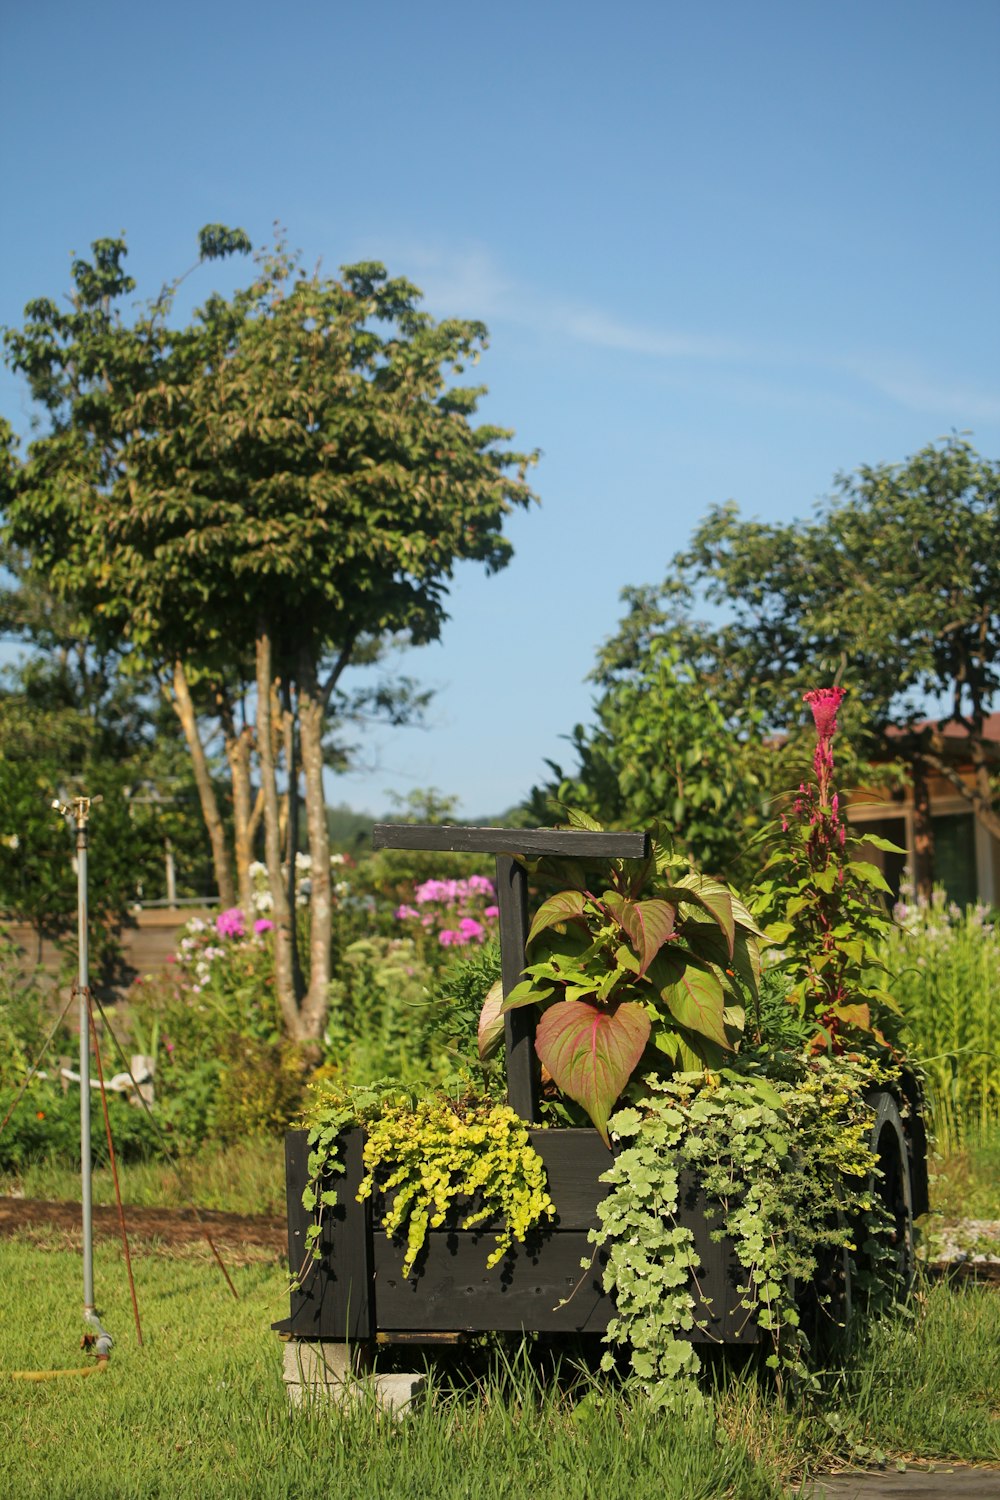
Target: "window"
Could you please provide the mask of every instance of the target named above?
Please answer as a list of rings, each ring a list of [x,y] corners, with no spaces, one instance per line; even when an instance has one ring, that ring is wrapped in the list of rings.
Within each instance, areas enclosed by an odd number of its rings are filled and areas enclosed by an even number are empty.
[[[976,866],[974,817],[970,814],[957,813],[931,817],[935,845],[934,864],[935,884],[943,886],[950,900],[962,908],[976,901],[978,893]]]

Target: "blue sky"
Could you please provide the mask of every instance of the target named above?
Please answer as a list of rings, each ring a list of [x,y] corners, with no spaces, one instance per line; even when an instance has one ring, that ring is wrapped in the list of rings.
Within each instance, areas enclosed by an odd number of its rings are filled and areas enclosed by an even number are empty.
[[[511,520],[516,557],[498,577],[460,570],[441,644],[408,654],[399,666],[438,691],[429,728],[367,736],[358,773],[333,782],[331,797],[382,813],[391,793],[435,785],[474,817],[502,811],[544,775],[545,757],[567,758],[561,736],[589,717],[594,649],[616,626],[623,586],[656,581],[710,504],[733,498],[745,514],[773,520],[807,515],[840,469],[903,458],[951,430],[970,430],[981,453],[1000,457],[1000,372],[996,366],[1000,232],[1000,7],[992,0],[875,0],[676,3],[564,4],[303,4],[287,10],[225,0],[157,7],[44,0],[7,9],[0,125],[6,232],[0,245],[0,323],[18,324],[27,299],[67,289],[70,252],[124,228],[143,295],[191,263],[198,227],[211,220],[240,225],[260,244],[278,219],[311,264],[377,258],[424,289],[432,313],[483,318],[492,335],[480,372],[490,391],[482,416],[516,429],[517,446],[543,450],[533,481],[542,505]],[[29,413],[18,381],[0,373],[0,409],[22,429]],[[227,274],[215,268],[193,288],[199,298]]]

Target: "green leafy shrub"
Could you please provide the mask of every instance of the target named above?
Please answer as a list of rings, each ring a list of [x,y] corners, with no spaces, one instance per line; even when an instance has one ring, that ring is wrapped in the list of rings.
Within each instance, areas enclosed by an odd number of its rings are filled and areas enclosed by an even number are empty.
[[[72,1085],[66,1093],[56,1081],[36,1077],[30,1084],[6,1128],[0,1135],[0,1170],[17,1172],[33,1163],[52,1159],[78,1168],[80,1161],[80,1110],[79,1085]],[[117,1159],[124,1163],[150,1160],[161,1156],[162,1150],[156,1130],[141,1106],[132,1105],[115,1092],[107,1095],[111,1130]],[[90,1133],[92,1158],[96,1164],[108,1159],[104,1118],[99,1093],[94,1089],[91,1100]],[[16,1090],[0,1090],[0,1119],[13,1102]]]
[[[961,910],[937,890],[930,902],[915,900],[908,889],[893,911],[897,925],[886,934],[883,959],[894,974],[894,990],[905,1016],[904,1036],[925,1077],[935,1135],[942,1150],[960,1148],[970,1139],[983,1138],[1000,1124],[1000,929],[983,904]]]
[[[687,1410],[702,1401],[695,1379],[701,1361],[688,1337],[698,1316],[690,1285],[700,1266],[690,1229],[676,1222],[681,1171],[692,1169],[708,1199],[716,1238],[729,1237],[746,1276],[739,1289],[747,1320],[754,1320],[771,1349],[766,1362],[782,1377],[809,1385],[811,1349],[800,1319],[797,1292],[815,1282],[819,1268],[833,1251],[857,1252],[855,1235],[862,1226],[875,1274],[867,1273],[878,1303],[892,1294],[888,1229],[869,1185],[878,1163],[867,1144],[872,1112],[863,1095],[874,1085],[891,1083],[896,1075],[869,1063],[825,1056],[811,1058],[788,1058],[785,1078],[767,1077],[756,1060],[743,1060],[739,1070],[674,1080],[647,1079],[647,1095],[611,1116],[617,1158],[604,1179],[611,1189],[599,1208],[600,1226],[590,1238],[609,1249],[603,1285],[616,1297],[617,1315],[608,1326],[608,1340],[627,1344],[633,1371],[656,1404]],[[839,1313],[828,1305],[824,1311],[832,1325]]]
[[[222,1042],[218,1080],[211,1109],[212,1133],[225,1144],[236,1144],[249,1137],[280,1134],[290,1126],[302,1105],[305,1083],[305,1067],[300,1048],[286,1041],[273,1042],[231,1034]]]
[[[535,1005],[541,1011],[536,1033],[536,1053],[561,1093],[581,1105],[606,1141],[608,1115],[632,1077],[651,1067],[682,1071],[718,1066],[736,1051],[744,1026],[747,994],[756,995],[760,971],[757,924],[743,903],[722,883],[689,870],[655,837],[646,860],[615,860],[595,882],[592,873],[565,860],[558,862],[560,880],[572,882],[542,903],[530,924],[524,977],[494,1012],[480,1055],[499,1044],[503,1013],[520,1006]],[[576,825],[596,829],[593,819],[575,814]]]

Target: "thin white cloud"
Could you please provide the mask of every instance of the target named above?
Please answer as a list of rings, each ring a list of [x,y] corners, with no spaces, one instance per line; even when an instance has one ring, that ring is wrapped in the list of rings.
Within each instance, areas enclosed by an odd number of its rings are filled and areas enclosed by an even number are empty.
[[[732,341],[709,336],[699,336],[639,326],[620,321],[596,309],[564,309],[555,311],[554,320],[557,327],[579,341],[596,346],[663,359],[692,359],[714,361],[730,361],[744,358],[746,352]]]
[[[399,244],[395,260],[410,267],[414,279],[423,287],[429,308],[442,314],[476,317],[491,323],[504,321],[593,347],[676,364],[725,365],[766,370],[771,388],[787,379],[789,393],[800,393],[804,375],[848,377],[902,407],[956,425],[1000,421],[1000,393],[957,382],[953,384],[912,364],[880,354],[822,357],[806,351],[772,344],[755,346],[712,333],[666,328],[620,318],[603,308],[549,297],[509,276],[486,246],[470,246],[457,251],[423,244]]]
[[[870,366],[853,361],[848,368],[852,374],[895,402],[913,411],[954,419],[958,422],[1000,422],[1000,394],[957,384],[946,383],[931,377],[915,367]]]

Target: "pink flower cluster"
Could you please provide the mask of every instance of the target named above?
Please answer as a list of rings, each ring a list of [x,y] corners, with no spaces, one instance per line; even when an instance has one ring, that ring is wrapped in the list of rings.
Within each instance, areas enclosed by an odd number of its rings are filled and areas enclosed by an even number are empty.
[[[246,936],[245,916],[241,908],[233,907],[222,912],[217,916],[215,925],[219,937],[240,939]],[[257,936],[273,929],[273,922],[265,918],[259,918],[253,922],[253,931]]]
[[[494,888],[492,882],[486,877],[475,875],[461,880],[429,880],[416,887],[414,897],[418,905],[433,903],[444,905],[460,905],[466,903],[475,896],[494,896]]]
[[[417,886],[414,892],[415,905],[401,904],[394,913],[397,919],[404,922],[417,921],[424,930],[437,929],[437,940],[443,946],[462,946],[472,943],[483,943],[489,934],[489,924],[495,921],[499,914],[493,883],[484,876],[474,875],[466,879],[428,880]]]

